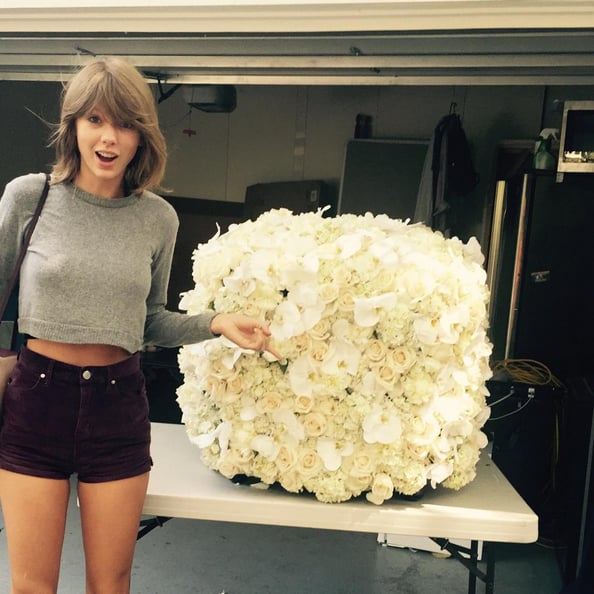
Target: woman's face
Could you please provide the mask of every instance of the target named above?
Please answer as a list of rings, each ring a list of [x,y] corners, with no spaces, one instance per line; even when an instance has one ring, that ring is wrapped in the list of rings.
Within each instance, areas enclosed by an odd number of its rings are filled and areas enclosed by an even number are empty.
[[[85,115],[77,118],[75,127],[78,147],[81,160],[80,169],[74,180],[76,185],[82,189],[91,193],[109,198],[122,197],[124,190],[123,180],[126,169],[134,157],[140,143],[140,132],[128,122],[113,121],[101,107],[95,107]]]

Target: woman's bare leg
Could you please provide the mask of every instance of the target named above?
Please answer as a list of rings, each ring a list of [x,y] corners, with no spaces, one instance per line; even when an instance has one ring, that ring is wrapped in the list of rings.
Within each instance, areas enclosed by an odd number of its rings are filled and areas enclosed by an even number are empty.
[[[132,563],[142,509],[148,483],[149,472],[142,475],[127,479],[101,483],[89,483],[79,482],[78,491],[80,505],[84,547],[85,551],[87,594],[129,594]]]
[[[0,495],[6,530],[9,560],[11,571],[11,594],[55,594],[57,590],[70,486],[69,480],[46,479],[0,470]]]

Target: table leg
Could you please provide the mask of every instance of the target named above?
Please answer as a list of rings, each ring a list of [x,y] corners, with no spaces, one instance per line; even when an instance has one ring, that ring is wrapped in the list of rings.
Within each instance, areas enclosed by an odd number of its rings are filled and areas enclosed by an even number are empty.
[[[478,565],[478,542],[474,540],[471,541],[469,553],[470,557],[470,561],[471,567],[469,571],[468,594],[476,594],[476,580],[477,576],[476,572]]]
[[[485,590],[486,594],[494,594],[494,559],[487,544],[485,548],[487,556],[487,573],[483,572],[478,566],[478,541],[471,541],[470,548],[460,546],[450,542],[448,539],[431,537],[442,549],[446,550],[469,571],[468,586],[468,594],[476,594],[476,581],[478,577],[485,585]],[[461,553],[469,554],[469,558],[464,557]]]
[[[485,579],[486,588],[485,590],[486,594],[494,594],[494,581],[495,561],[495,557],[492,550],[493,546],[490,544],[485,545],[486,569],[486,581]]]
[[[141,520],[136,540],[139,540],[154,529],[158,527],[162,527],[164,523],[172,519],[171,517],[160,516],[156,516],[145,520]]]

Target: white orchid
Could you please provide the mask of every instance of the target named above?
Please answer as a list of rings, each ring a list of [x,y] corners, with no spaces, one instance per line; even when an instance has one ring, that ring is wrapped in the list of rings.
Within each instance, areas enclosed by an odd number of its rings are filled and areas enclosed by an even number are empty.
[[[379,405],[375,405],[371,412],[364,418],[362,424],[363,434],[363,438],[366,443],[375,443],[390,444],[395,442],[400,438],[402,431],[402,425],[400,420],[394,411],[389,411],[383,408]]]
[[[474,238],[465,244],[456,238],[448,239],[419,224],[413,225],[381,215],[324,217],[322,212],[296,215],[283,209],[266,212],[256,220],[233,226],[197,248],[192,259],[195,288],[183,295],[180,306],[191,314],[208,309],[245,312],[269,321],[274,348],[287,358],[278,362],[270,355],[244,350],[221,338],[181,348],[179,362],[185,379],[177,394],[190,440],[198,446],[205,463],[225,476],[247,474],[266,484],[279,483],[286,491],[311,491],[320,501],[339,502],[364,493],[368,501],[379,505],[396,493],[413,494],[428,484],[458,489],[474,479],[479,453],[488,441],[481,428],[488,418],[485,382],[490,376],[486,313],[488,294],[480,246]]]

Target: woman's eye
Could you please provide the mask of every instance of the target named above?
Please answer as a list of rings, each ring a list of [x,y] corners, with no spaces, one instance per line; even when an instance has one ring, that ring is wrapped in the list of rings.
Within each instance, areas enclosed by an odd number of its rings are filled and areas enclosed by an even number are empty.
[[[126,121],[120,123],[121,127],[125,129],[134,129],[134,125],[130,122],[124,122]]]
[[[100,117],[96,115],[90,115],[88,118],[89,122],[96,124],[100,122]]]

